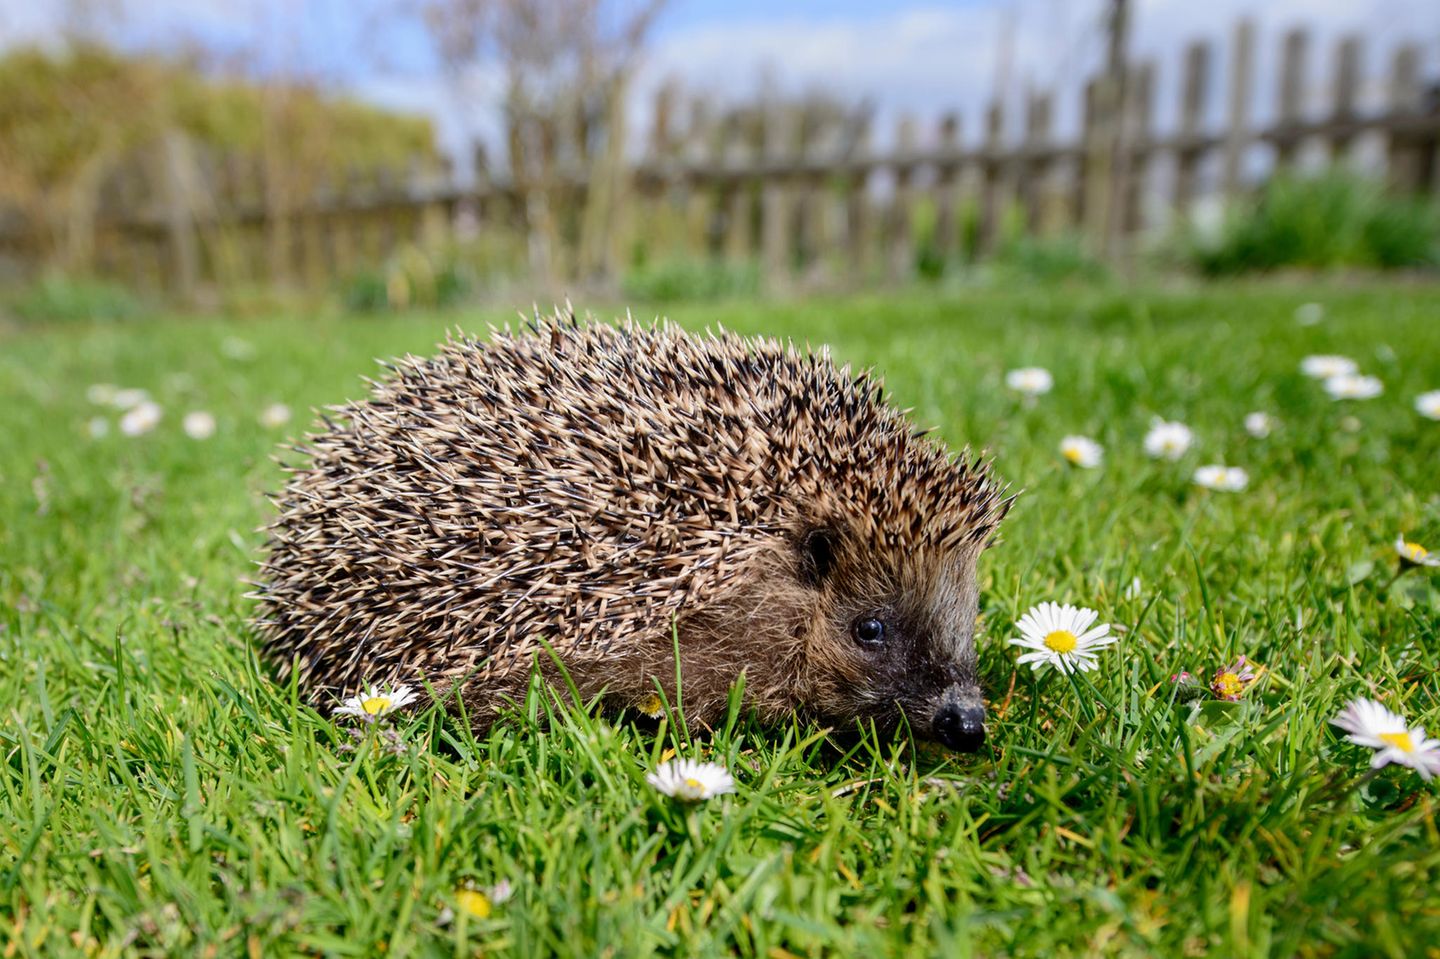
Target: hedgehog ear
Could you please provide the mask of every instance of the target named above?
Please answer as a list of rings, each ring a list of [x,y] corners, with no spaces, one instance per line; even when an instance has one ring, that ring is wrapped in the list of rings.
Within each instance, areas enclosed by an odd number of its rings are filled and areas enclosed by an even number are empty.
[[[811,528],[804,533],[799,542],[801,579],[808,585],[816,588],[828,577],[835,567],[839,541],[838,533],[833,528],[822,526]]]

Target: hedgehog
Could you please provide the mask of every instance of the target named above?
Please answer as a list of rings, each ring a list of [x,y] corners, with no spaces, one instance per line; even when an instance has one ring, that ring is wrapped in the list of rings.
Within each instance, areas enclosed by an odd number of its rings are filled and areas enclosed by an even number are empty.
[[[452,333],[435,357],[393,360],[363,400],[324,411],[317,429],[295,445],[257,580],[257,631],[282,680],[294,677],[314,702],[374,683],[422,683],[484,730],[524,695],[535,674],[612,708],[654,711],[681,698],[687,719],[711,726],[726,715],[732,688],[743,678],[744,706],[764,722],[792,715],[834,727],[858,723],[892,733],[904,722],[917,737],[972,752],[984,742],[986,717],[976,660],[977,562],[1011,503],[984,456],[950,452],[890,403],[878,378],[834,363],[827,352],[721,331],[693,335],[666,321],[600,323],[538,314],[518,329],[493,329],[485,341]]]

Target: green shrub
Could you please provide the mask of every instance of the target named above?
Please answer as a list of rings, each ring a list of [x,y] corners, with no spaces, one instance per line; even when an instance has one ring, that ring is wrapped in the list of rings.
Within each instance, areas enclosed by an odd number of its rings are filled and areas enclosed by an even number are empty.
[[[912,237],[914,245],[914,269],[917,277],[925,281],[935,281],[942,278],[946,268],[946,258],[941,249],[941,241],[939,235],[939,212],[934,202],[925,196],[911,210]]]
[[[1414,267],[1435,264],[1440,232],[1434,210],[1420,201],[1388,196],[1378,183],[1341,173],[1331,173],[1315,178],[1275,177],[1247,207],[1232,210],[1213,237],[1189,237],[1190,259],[1201,272],[1211,276],[1294,267],[1313,269]]]
[[[628,273],[623,282],[623,290],[628,298],[650,302],[671,302],[689,300],[711,300],[755,294],[759,289],[759,270],[753,262],[737,263],[721,260],[674,259],[636,266]]]
[[[387,293],[386,276],[380,270],[365,270],[351,276],[344,286],[342,297],[345,309],[350,312],[359,313],[376,313],[388,310],[391,306]]]
[[[143,305],[133,293],[124,287],[110,282],[55,273],[49,274],[22,290],[13,302],[14,312],[25,320],[37,323],[103,321],[119,321],[139,316],[143,311]]]
[[[396,253],[383,269],[364,270],[353,275],[346,283],[342,291],[342,300],[347,311],[359,313],[372,313],[413,308],[442,308],[456,304],[469,294],[471,286],[466,270],[451,256],[430,255],[414,247],[407,247]]]
[[[1105,266],[1087,253],[1079,237],[1067,236],[1044,238],[1019,235],[1004,242],[995,256],[994,265],[998,271],[1045,283],[1061,283],[1074,281],[1097,282],[1107,278],[1108,272]]]
[[[1402,203],[1392,201],[1384,204],[1365,222],[1363,230],[1363,244],[1375,266],[1383,268],[1399,268],[1440,264],[1440,221],[1434,208],[1420,202]]]

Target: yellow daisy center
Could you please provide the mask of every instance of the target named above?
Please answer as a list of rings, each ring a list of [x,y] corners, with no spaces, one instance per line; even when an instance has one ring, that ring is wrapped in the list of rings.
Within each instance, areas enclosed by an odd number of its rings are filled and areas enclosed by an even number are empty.
[[[1377,735],[1379,739],[1406,753],[1413,753],[1415,749],[1411,734],[1407,731],[1393,733],[1381,733]]]
[[[389,708],[391,704],[391,699],[387,696],[374,696],[362,700],[361,705],[362,710],[367,714],[373,716],[378,715]]]
[[[1066,459],[1073,463],[1078,463],[1082,456],[1082,452],[1078,446],[1070,446],[1063,449],[1063,454]]]
[[[1047,634],[1043,640],[1045,646],[1057,653],[1064,654],[1072,652],[1077,648],[1078,640],[1074,633],[1067,630],[1056,630]]]
[[[656,716],[662,711],[663,705],[659,696],[652,693],[649,697],[645,699],[638,705],[638,709],[647,715]]]
[[[492,910],[492,904],[490,900],[484,893],[475,890],[463,889],[456,893],[456,900],[459,907],[472,916],[482,919],[490,917]]]
[[[693,791],[700,792],[704,790],[704,784],[699,780],[693,777],[689,777],[684,780],[684,785],[689,789]]]
[[[1230,697],[1239,696],[1244,688],[1244,684],[1237,674],[1230,672],[1225,672],[1216,677],[1215,684],[1215,690],[1219,695]]]
[[[1429,551],[1418,543],[1409,542],[1405,542],[1402,547],[1402,554],[1407,558],[1411,560],[1422,560],[1428,556]]]

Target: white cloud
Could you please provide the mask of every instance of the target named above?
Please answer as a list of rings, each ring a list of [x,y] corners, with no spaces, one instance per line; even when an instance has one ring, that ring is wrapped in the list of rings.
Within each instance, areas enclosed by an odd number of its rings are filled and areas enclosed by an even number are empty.
[[[950,108],[961,111],[966,141],[979,139],[985,108],[995,88],[1005,24],[1002,8],[1012,11],[1011,130],[1016,130],[1018,97],[1025,88],[1057,89],[1057,129],[1076,125],[1082,82],[1104,59],[1104,3],[1099,0],[1020,0],[1011,4],[915,7],[878,15],[819,23],[784,17],[707,24],[665,37],[650,51],[639,88],[652,88],[664,77],[675,77],[688,87],[732,99],[754,94],[761,82],[787,92],[823,90],[851,100],[871,99],[881,107],[881,137],[899,113],[912,113],[929,123]],[[1210,103],[1215,120],[1223,110],[1226,55],[1233,26],[1244,15],[1257,21],[1256,116],[1265,117],[1272,111],[1280,38],[1291,26],[1304,25],[1313,31],[1306,88],[1312,101],[1328,94],[1334,46],[1342,34],[1355,30],[1365,36],[1364,72],[1376,90],[1396,43],[1427,40],[1432,68],[1440,45],[1440,3],[1430,0],[1244,0],[1138,0],[1132,36],[1134,56],[1158,62],[1157,120],[1173,117],[1185,44],[1203,38],[1216,46]]]
[[[993,9],[955,10],[925,8],[868,18],[817,24],[792,18],[709,25],[666,37],[649,53],[638,89],[651,89],[666,77],[674,77],[689,89],[714,93],[727,100],[754,95],[762,85],[774,85],[787,94],[819,90],[848,101],[872,100],[886,112],[913,112],[927,116],[975,103],[990,89],[996,61],[995,46],[1000,20]]]

